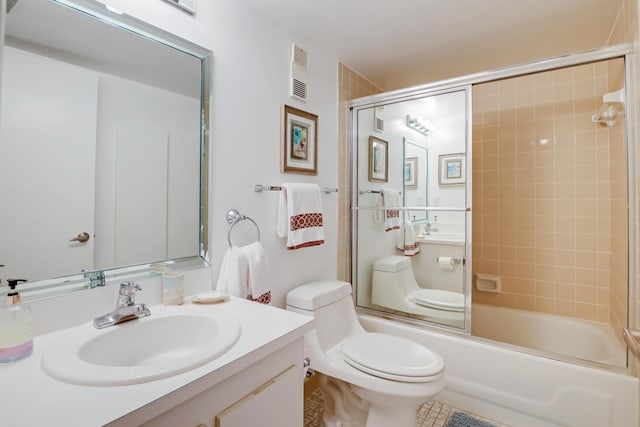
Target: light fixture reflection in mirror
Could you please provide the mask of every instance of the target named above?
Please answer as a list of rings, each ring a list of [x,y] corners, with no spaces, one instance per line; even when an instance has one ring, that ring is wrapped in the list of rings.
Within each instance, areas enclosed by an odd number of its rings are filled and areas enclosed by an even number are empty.
[[[0,210],[0,241],[16,243],[0,247],[0,264],[4,264],[2,277],[28,278],[31,282],[23,286],[24,294],[47,296],[85,288],[89,283],[87,271],[104,271],[107,283],[126,276],[150,274],[152,263],[164,262],[177,270],[205,265],[207,253],[207,132],[212,52],[100,4],[84,0],[19,0],[7,15],[3,70],[0,165],[0,201],[13,208]],[[81,241],[73,237],[85,233],[91,237]],[[39,126],[32,126],[36,116]]]
[[[433,124],[428,120],[420,116],[412,116],[410,113],[406,118],[406,123],[408,127],[424,135],[428,135],[434,128]]]

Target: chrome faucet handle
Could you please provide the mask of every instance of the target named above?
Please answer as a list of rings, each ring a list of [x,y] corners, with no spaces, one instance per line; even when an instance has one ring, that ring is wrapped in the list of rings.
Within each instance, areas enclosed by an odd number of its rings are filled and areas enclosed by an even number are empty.
[[[135,305],[135,292],[142,290],[141,286],[135,282],[124,282],[120,284],[118,303],[116,307]]]

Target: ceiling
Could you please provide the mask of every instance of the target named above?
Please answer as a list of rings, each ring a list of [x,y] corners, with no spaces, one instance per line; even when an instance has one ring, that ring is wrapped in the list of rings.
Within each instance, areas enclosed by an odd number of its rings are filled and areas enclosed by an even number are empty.
[[[396,89],[424,83],[599,47],[606,44],[619,11],[622,0],[364,0],[243,0],[277,26],[288,29],[297,37],[327,52],[335,54],[341,62],[355,70],[386,90]]]

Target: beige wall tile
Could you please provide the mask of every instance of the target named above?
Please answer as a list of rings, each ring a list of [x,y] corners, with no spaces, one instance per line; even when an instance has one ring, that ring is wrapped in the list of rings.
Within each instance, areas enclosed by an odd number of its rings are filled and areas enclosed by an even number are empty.
[[[616,290],[627,268],[621,256],[616,256],[614,247],[620,236],[626,236],[623,207],[626,194],[619,189],[626,178],[623,165],[626,158],[625,145],[614,138],[614,132],[593,125],[590,117],[598,108],[603,93],[609,90],[612,69],[620,71],[620,64],[594,63],[474,86],[474,93],[490,94],[490,99],[473,107],[496,113],[501,122],[484,125],[479,136],[481,151],[476,153],[478,159],[474,185],[483,187],[473,193],[481,208],[474,210],[474,223],[488,231],[481,237],[492,239],[490,244],[484,241],[473,246],[474,266],[481,260],[495,260],[490,264],[477,264],[505,278],[504,292],[510,297],[480,297],[485,301],[517,308],[593,320],[606,321],[627,316],[616,312]],[[621,252],[627,246],[624,240],[619,246]],[[473,111],[484,117],[486,111]]]

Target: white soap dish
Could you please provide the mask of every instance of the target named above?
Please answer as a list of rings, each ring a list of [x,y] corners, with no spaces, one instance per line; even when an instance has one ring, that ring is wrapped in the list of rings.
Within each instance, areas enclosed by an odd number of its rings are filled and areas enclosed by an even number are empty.
[[[223,302],[229,300],[229,294],[217,291],[212,291],[208,292],[202,293],[193,297],[192,302],[198,304],[211,304]]]

